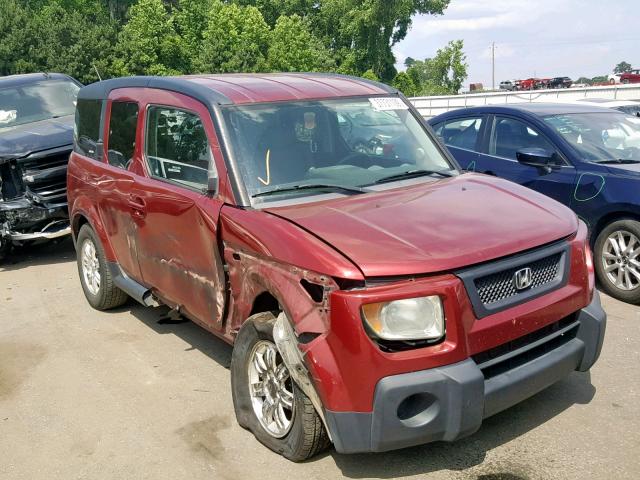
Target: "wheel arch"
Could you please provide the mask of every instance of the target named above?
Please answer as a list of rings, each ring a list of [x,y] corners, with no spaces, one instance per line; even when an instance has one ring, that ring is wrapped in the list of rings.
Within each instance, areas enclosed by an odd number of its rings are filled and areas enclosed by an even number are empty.
[[[103,224],[100,220],[96,210],[92,204],[87,201],[85,203],[78,200],[74,206],[73,210],[70,216],[70,221],[72,232],[72,238],[75,245],[78,234],[83,225],[88,224],[97,234],[104,250],[107,260],[112,261],[117,261],[115,254],[108,239],[108,236]]]
[[[632,211],[626,210],[618,210],[612,211],[600,217],[591,231],[590,240],[590,244],[593,249],[598,236],[606,226],[616,221],[628,219],[634,220],[640,222],[640,214]]]

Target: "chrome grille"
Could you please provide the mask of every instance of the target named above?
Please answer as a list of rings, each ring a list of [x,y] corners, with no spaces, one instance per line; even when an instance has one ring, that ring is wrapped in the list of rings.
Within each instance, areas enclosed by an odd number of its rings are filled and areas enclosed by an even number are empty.
[[[486,306],[513,297],[519,293],[514,284],[514,274],[522,267],[518,266],[475,279],[475,285],[481,302]],[[561,254],[559,253],[536,261],[527,265],[531,269],[532,275],[532,283],[529,289],[533,289],[539,287],[547,285],[557,279],[560,271],[560,266]]]

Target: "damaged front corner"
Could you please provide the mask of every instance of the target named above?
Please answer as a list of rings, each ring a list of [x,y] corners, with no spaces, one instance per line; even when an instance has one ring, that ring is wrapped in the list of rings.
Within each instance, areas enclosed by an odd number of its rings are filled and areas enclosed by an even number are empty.
[[[322,403],[314,386],[309,372],[304,363],[293,328],[285,313],[281,312],[276,320],[273,331],[274,340],[278,350],[294,381],[311,401],[317,413],[321,419],[329,436],[331,436],[325,417]]]

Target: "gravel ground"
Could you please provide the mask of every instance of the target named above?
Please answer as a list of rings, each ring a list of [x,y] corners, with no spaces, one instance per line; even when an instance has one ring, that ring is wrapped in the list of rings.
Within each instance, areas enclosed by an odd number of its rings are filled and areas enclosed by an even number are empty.
[[[235,422],[229,385],[230,347],[190,322],[177,323],[163,320],[164,311],[131,304],[106,314],[91,309],[81,293],[71,241],[23,250],[0,268],[0,479],[186,479],[361,478],[475,479],[482,480],[563,479],[640,479],[640,308],[602,297],[610,318],[602,356],[590,373],[572,373],[569,377],[528,400],[487,420],[479,432],[456,443],[438,443],[382,454],[342,456],[332,450],[304,464],[294,464],[267,450]]]

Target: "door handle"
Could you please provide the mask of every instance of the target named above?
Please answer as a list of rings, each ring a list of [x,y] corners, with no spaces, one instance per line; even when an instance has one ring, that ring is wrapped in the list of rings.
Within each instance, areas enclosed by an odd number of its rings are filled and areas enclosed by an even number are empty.
[[[132,210],[133,215],[139,218],[144,218],[146,215],[146,204],[144,200],[140,197],[136,195],[130,194],[129,197],[128,203]]]

